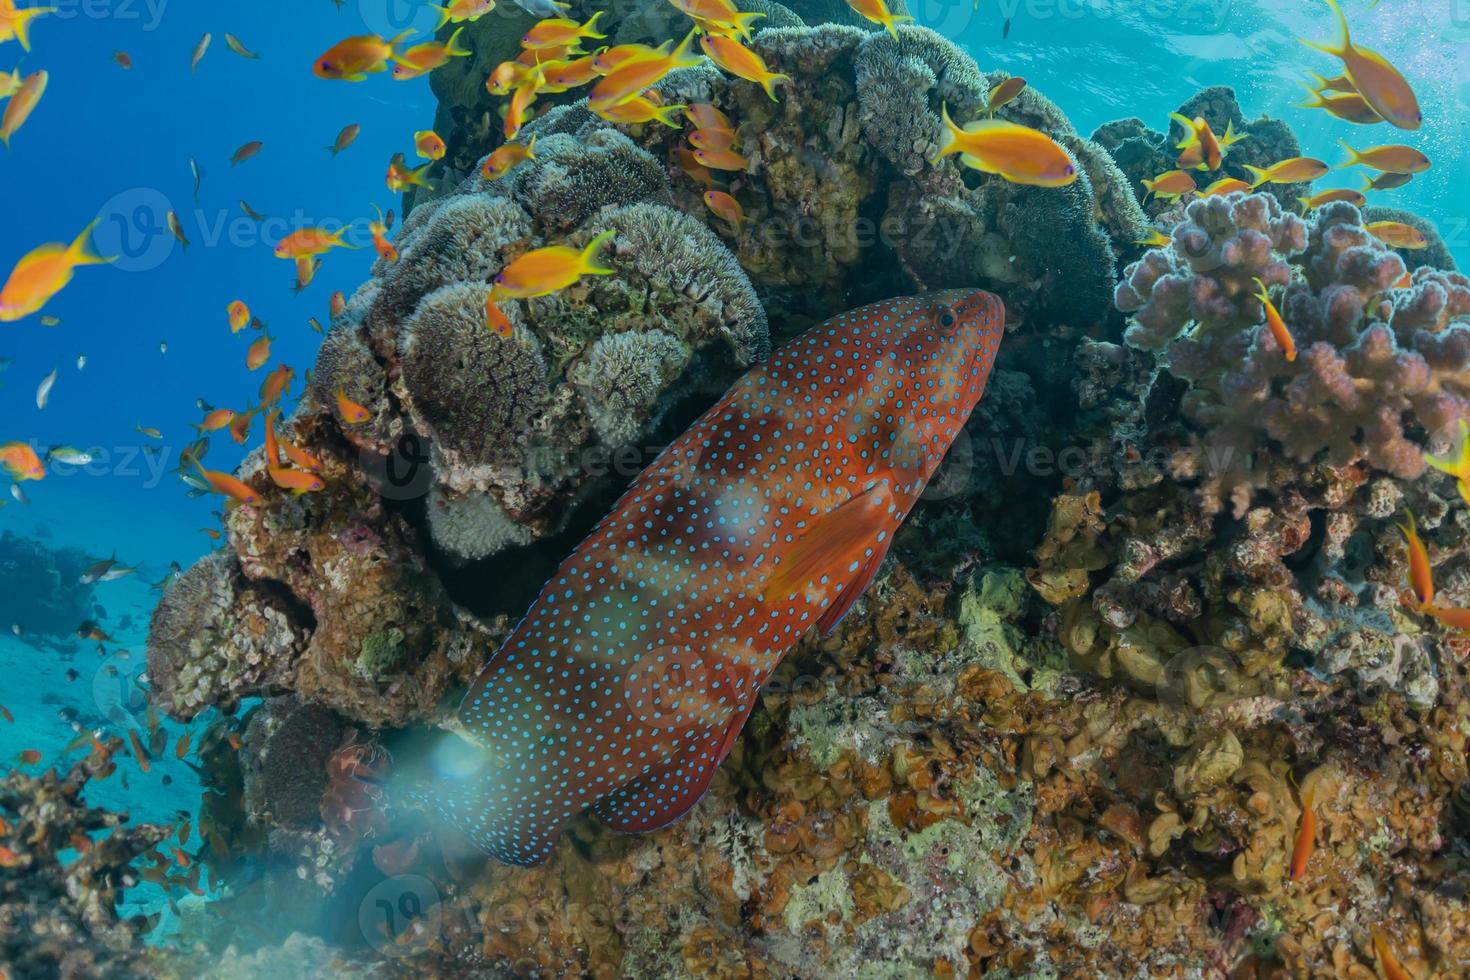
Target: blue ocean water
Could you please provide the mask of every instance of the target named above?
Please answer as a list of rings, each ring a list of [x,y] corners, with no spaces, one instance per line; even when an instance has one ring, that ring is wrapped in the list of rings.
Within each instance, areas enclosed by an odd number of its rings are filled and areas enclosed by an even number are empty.
[[[231,408],[253,402],[266,370],[249,373],[243,359],[254,332],[230,335],[224,308],[242,298],[276,338],[271,362],[295,366],[298,392],[319,340],[307,318],[326,322],[330,293],[351,290],[367,276],[372,249],[332,251],[309,289],[293,293],[294,268],[271,254],[273,242],[298,227],[356,223],[358,245],[373,205],[398,207],[382,178],[392,153],[412,153],[412,133],[432,124],[435,103],[426,81],[396,82],[382,76],[361,84],[322,81],[309,72],[313,58],[343,36],[434,25],[423,4],[397,0],[226,0],[50,0],[59,11],[34,23],[29,55],[13,42],[0,44],[0,71],[48,69],[50,89],[0,160],[5,193],[0,270],[43,241],[69,241],[96,216],[98,249],[120,256],[113,266],[88,267],[46,308],[61,324],[47,328],[35,317],[0,326],[0,440],[82,447],[98,457],[87,467],[56,466],[46,480],[23,486],[30,503],[0,507],[0,531],[10,530],[141,567],[135,577],[97,586],[103,626],[115,636],[105,659],[86,641],[70,653],[33,646],[0,627],[0,698],[17,720],[0,726],[0,760],[34,747],[52,756],[75,735],[61,709],[101,718],[140,669],[148,614],[158,594],[149,588],[175,562],[186,567],[214,545],[199,529],[218,526],[216,499],[189,500],[173,471],[199,417],[196,398]],[[1349,133],[1364,143],[1394,141],[1400,134],[1355,128],[1296,106],[1307,70],[1330,74],[1334,63],[1295,38],[1330,39],[1336,28],[1325,3],[1246,0],[983,0],[912,3],[914,18],[962,43],[984,68],[1018,73],[1061,106],[1084,135],[1105,121],[1132,114],[1163,130],[1169,112],[1204,85],[1232,84],[1248,117],[1264,112],[1288,120],[1310,153],[1340,162],[1339,136]],[[1349,1],[1357,39],[1383,52],[1413,80],[1425,109],[1426,127],[1407,139],[1435,159],[1434,170],[1381,200],[1433,219],[1462,265],[1470,265],[1470,133],[1470,0]],[[130,809],[138,819],[164,819],[197,803],[198,783],[170,754],[149,776],[129,769],[129,789],[116,777],[95,789],[97,802]],[[228,438],[216,437],[210,467],[229,470],[243,453]],[[322,149],[350,122],[363,126],[358,142],[336,158]],[[166,212],[176,211],[192,244],[184,249],[165,229]],[[36,385],[54,368],[59,375],[46,408],[36,407]],[[265,144],[256,158],[232,167],[231,153],[253,139]],[[249,60],[226,47],[227,31],[260,56]],[[190,56],[206,31],[213,42],[194,72]],[[1357,186],[1359,177],[1333,174],[1317,186]],[[260,225],[243,215],[241,199],[270,218]],[[138,434],[138,425],[163,431],[158,442]],[[204,172],[196,198],[190,159]],[[126,71],[113,58],[118,50],[132,58]]]

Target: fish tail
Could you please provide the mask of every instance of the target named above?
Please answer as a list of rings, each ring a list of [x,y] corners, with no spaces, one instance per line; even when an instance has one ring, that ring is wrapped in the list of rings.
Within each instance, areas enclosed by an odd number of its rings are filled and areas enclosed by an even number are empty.
[[[1253,190],[1263,185],[1269,181],[1269,171],[1249,165],[1243,165],[1246,170],[1254,177],[1251,187]]]
[[[747,41],[751,40],[753,23],[766,17],[766,13],[750,12],[736,15],[732,22],[737,32]]]
[[[446,53],[450,56],[468,56],[472,54],[471,50],[459,44],[459,39],[464,30],[464,26],[459,26],[451,35],[446,45]]]
[[[1309,100],[1305,102],[1296,104],[1296,108],[1309,109],[1322,108],[1327,105],[1323,96],[1323,91],[1315,88],[1310,83],[1304,82],[1299,83],[1309,92]]]
[[[766,72],[761,79],[761,84],[766,93],[772,101],[779,101],[775,92],[775,84],[779,81],[790,83],[792,80],[790,76],[782,73],[776,73]]]
[[[656,109],[653,115],[657,121],[672,128],[682,128],[682,122],[677,118],[677,114],[688,106],[685,105],[671,105]]]
[[[610,229],[596,236],[584,249],[579,259],[579,267],[583,274],[614,274],[614,269],[597,265],[596,261],[602,246],[615,237],[617,231]]]
[[[943,123],[948,133],[948,141],[941,147],[939,151],[930,161],[931,165],[936,164],[944,157],[956,151],[959,137],[963,132],[954,122],[948,111],[947,102],[942,104],[941,114]]]
[[[416,33],[412,27],[387,40],[388,54],[388,60],[410,68],[417,68],[409,62],[403,60],[399,47]],[[348,81],[364,81],[367,75],[359,73],[344,78]]]
[[[1337,0],[1326,0],[1337,19],[1340,36],[1335,45],[1331,42],[1316,42],[1301,38],[1297,39],[1306,46],[1315,50],[1337,57],[1341,58],[1353,51],[1348,22]]]
[[[595,32],[597,22],[602,15],[603,11],[596,11],[582,26],[578,32],[580,36],[595,39],[604,39],[608,36],[604,34],[599,34]]]
[[[703,62],[704,58],[702,54],[696,55],[689,53],[699,32],[697,27],[690,31],[674,50],[670,58],[670,62],[673,68],[694,67]]]
[[[330,240],[333,245],[350,249],[358,249],[361,247],[349,243],[343,240],[343,236],[347,233],[348,227],[344,227],[330,236]]]
[[[448,7],[443,7],[427,4],[427,8],[436,12],[439,18],[437,23],[433,31],[437,31],[450,21],[452,14]]]
[[[90,238],[93,231],[100,220],[99,216],[93,219],[82,231],[73,242],[69,248],[68,253],[74,265],[106,264],[115,261],[116,256],[106,257],[99,256],[89,251]]]
[[[1358,164],[1363,161],[1363,156],[1344,139],[1340,139],[1339,144],[1349,153],[1349,160],[1340,168],[1347,168]]]
[[[1171,112],[1168,117],[1182,126],[1185,134],[1184,141],[1177,145],[1177,149],[1185,149],[1198,143],[1199,139],[1193,121],[1179,112]]]
[[[17,18],[13,25],[15,37],[25,52],[30,52],[31,48],[29,37],[30,22],[39,16],[54,12],[56,8],[44,7],[38,7],[25,10],[16,10]]]
[[[534,134],[526,147],[526,155],[527,159],[537,159],[534,152],[538,136]]]
[[[1364,192],[1376,190],[1377,189],[1374,185],[1372,177],[1364,173],[1363,178],[1363,185],[1362,189]]]

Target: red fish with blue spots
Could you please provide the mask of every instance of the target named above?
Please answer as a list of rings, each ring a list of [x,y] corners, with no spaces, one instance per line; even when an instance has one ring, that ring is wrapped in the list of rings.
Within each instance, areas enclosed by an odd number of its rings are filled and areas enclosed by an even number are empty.
[[[874,578],[895,534],[980,399],[1004,331],[1004,305],[985,291],[950,291],[888,301],[849,312],[806,332],[752,371],[642,473],[612,511],[559,569],[462,702],[459,721],[476,750],[478,769],[440,788],[440,809],[496,860],[526,866],[544,860],[568,819],[587,809],[619,832],[645,832],[671,824],[698,800],[737,738],[766,679],[807,630],[831,631]]]

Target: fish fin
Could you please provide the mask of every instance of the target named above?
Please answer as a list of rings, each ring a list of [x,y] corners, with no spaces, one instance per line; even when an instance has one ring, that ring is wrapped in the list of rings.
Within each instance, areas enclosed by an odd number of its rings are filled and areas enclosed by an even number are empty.
[[[854,573],[871,557],[887,550],[885,526],[891,522],[892,495],[885,484],[877,484],[818,517],[809,525],[769,576],[762,591],[762,599],[768,603],[786,603],[789,598],[813,584],[831,580],[851,581]]]
[[[31,47],[29,37],[30,22],[37,17],[47,13],[55,12],[55,8],[47,7],[38,7],[29,9],[13,11],[18,15],[13,25],[15,37],[25,52],[31,52]]]
[[[526,159],[537,159],[534,153],[534,151],[538,137],[538,135],[533,135],[526,147]]]
[[[746,704],[736,708],[724,727],[713,731],[693,748],[665,765],[653,769],[598,800],[590,809],[594,816],[615,831],[629,834],[650,832],[670,825],[685,815],[705,794],[716,772],[742,730],[756,700],[754,692],[748,692]]]
[[[677,68],[698,66],[705,61],[704,54],[694,55],[690,53],[694,40],[699,34],[699,27],[691,30],[673,51],[670,57],[672,67]]]
[[[854,580],[845,586],[839,595],[817,621],[817,629],[822,637],[830,636],[869,587],[882,564],[887,549],[881,549],[868,558]]]
[[[779,101],[775,92],[775,84],[779,81],[790,83],[792,80],[790,76],[782,73],[768,73],[765,74],[760,83],[768,96],[773,101]]]
[[[1344,139],[1340,139],[1339,144],[1349,153],[1349,160],[1338,168],[1345,169],[1363,162],[1363,155],[1353,147]]]
[[[435,11],[438,15],[439,19],[433,31],[437,31],[450,21],[452,14],[448,7],[443,7],[427,4],[427,9]]]
[[[75,265],[106,264],[115,261],[116,256],[104,257],[93,254],[88,248],[92,232],[100,221],[100,217],[94,219],[86,226],[69,247],[68,252]]]
[[[452,56],[468,56],[472,54],[471,50],[460,45],[459,39],[464,30],[464,26],[459,26],[452,34],[446,44],[445,50],[447,55]]]
[[[609,229],[596,236],[586,247],[581,254],[580,263],[583,274],[613,274],[615,270],[597,265],[596,261],[602,246],[616,235],[616,230]]]
[[[1251,186],[1253,190],[1268,182],[1269,178],[1268,171],[1249,165],[1243,165],[1246,170],[1252,175],[1253,179]]]

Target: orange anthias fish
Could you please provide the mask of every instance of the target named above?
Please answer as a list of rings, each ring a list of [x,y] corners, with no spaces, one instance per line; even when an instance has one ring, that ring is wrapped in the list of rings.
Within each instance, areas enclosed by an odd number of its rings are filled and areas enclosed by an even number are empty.
[[[231,158],[232,166],[237,165],[250,159],[257,155],[263,147],[263,141],[255,140],[246,143],[240,146],[234,153]]]
[[[602,39],[607,36],[596,32],[596,25],[602,14],[599,10],[592,15],[586,23],[579,25],[574,21],[563,18],[550,18],[539,21],[523,37],[521,43],[523,48],[530,50],[543,50],[574,45],[584,38]]]
[[[438,160],[443,158],[447,151],[447,147],[443,139],[433,130],[414,132],[415,149],[420,157],[429,160]]]
[[[1370,234],[1392,247],[1410,250],[1420,250],[1428,247],[1428,242],[1422,232],[1407,223],[1395,221],[1378,221],[1368,223],[1364,227]],[[0,319],[3,319],[3,310],[0,310]]]
[[[1151,195],[1167,201],[1173,201],[1197,190],[1197,185],[1192,175],[1186,171],[1176,169],[1159,175],[1152,179],[1143,179],[1141,183],[1146,191],[1145,200]]]
[[[386,178],[387,187],[396,193],[403,193],[413,186],[418,186],[432,190],[432,184],[425,176],[426,171],[433,165],[433,160],[418,168],[408,168],[404,153],[396,153],[390,162]]]
[[[225,428],[233,422],[236,414],[233,410],[225,409],[216,409],[208,412],[201,423],[194,427],[201,432],[215,432]]]
[[[388,227],[380,210],[374,204],[374,209],[377,213],[377,220],[370,222],[369,227],[375,250],[380,257],[388,262],[397,262],[400,256],[397,247],[386,238]]]
[[[44,479],[46,472],[44,464],[32,446],[23,442],[11,442],[0,445],[0,467],[15,483]]]
[[[149,755],[142,745],[135,728],[129,728],[128,735],[131,752],[142,773],[149,773],[151,768]]]
[[[309,453],[296,446],[282,435],[276,434],[276,442],[290,463],[297,468],[308,472],[317,473],[324,469],[321,461]]]
[[[534,151],[537,138],[533,136],[528,144],[504,143],[486,158],[480,172],[486,180],[495,181],[505,176],[517,165],[526,160],[535,159]]]
[[[464,28],[459,26],[446,42],[431,41],[419,44],[405,50],[400,56],[392,71],[392,76],[397,80],[409,80],[428,73],[446,64],[451,58],[470,56],[473,52],[461,45],[459,40]]]
[[[777,101],[774,84],[779,81],[790,82],[790,77],[784,74],[771,72],[762,58],[733,38],[706,33],[700,40],[701,47],[709,58],[722,69],[735,76],[760,85],[772,101]]]
[[[1293,848],[1289,872],[1289,879],[1294,881],[1302,877],[1315,847],[1315,840],[1317,824],[1314,801],[1315,785],[1312,790],[1302,793],[1301,798],[1302,811]]]
[[[1047,135],[1029,127],[998,119],[980,119],[962,127],[955,123],[944,105],[941,115],[947,131],[946,141],[930,163],[936,163],[948,155],[959,154],[964,165],[983,172],[995,174],[1010,182],[1033,186],[1058,187],[1069,185],[1077,179],[1077,166],[1067,151]]]
[[[49,80],[49,74],[43,69],[26,77],[19,88],[6,104],[0,116],[0,142],[8,149],[12,138],[29,117],[44,94]]]
[[[1324,44],[1302,40],[1307,46],[1341,59],[1344,69],[1344,77],[1382,118],[1400,129],[1417,130],[1422,124],[1422,113],[1412,88],[1400,72],[1381,55],[1371,49],[1356,46],[1351,38],[1348,22],[1337,0],[1326,0],[1337,18],[1340,36],[1335,43]]]
[[[743,230],[745,218],[743,208],[733,196],[724,191],[710,190],[703,195],[703,200],[712,213],[733,225],[738,233]]]
[[[368,74],[384,72],[390,62],[397,62],[400,57],[398,46],[414,32],[410,29],[390,40],[385,40],[379,35],[362,35],[344,39],[317,58],[313,66],[313,71],[319,78],[356,82],[365,80]]]
[[[486,325],[488,329],[504,338],[510,338],[514,332],[514,325],[495,301],[492,291],[487,291],[485,305]]]
[[[456,23],[473,22],[493,11],[496,5],[496,0],[452,0],[449,4],[443,7],[431,6],[438,13],[440,19],[434,30],[441,28],[447,23]]]
[[[1229,147],[1245,138],[1234,134],[1233,121],[1228,124],[1224,137],[1217,137],[1206,119],[1199,115],[1191,119],[1179,113],[1171,113],[1170,118],[1182,126],[1186,135],[1184,140],[1176,147],[1184,152],[1177,164],[1181,169],[1219,170]]]
[[[70,282],[77,267],[112,262],[112,258],[99,257],[88,250],[91,233],[97,222],[94,218],[69,246],[59,242],[42,244],[21,258],[0,290],[0,322],[16,321],[37,312]]]
[[[1435,592],[1431,566],[1427,551],[1417,532],[1417,527],[1412,511],[1406,511],[1407,523],[1398,525],[1407,545],[1409,567],[1408,571],[1410,585],[1418,602],[1418,609],[1422,611],[1432,604]]]
[[[290,490],[297,495],[320,491],[325,488],[325,483],[316,475],[306,472],[272,465],[268,467],[268,473],[274,483],[280,488]]]
[[[213,492],[223,495],[240,504],[254,504],[260,502],[259,494],[247,484],[232,475],[204,469],[196,461],[194,465],[199,475],[209,486]]]
[[[1380,928],[1374,927],[1372,931],[1374,949],[1386,980],[1412,980],[1410,975],[1400,962],[1390,946]]]
[[[264,366],[270,358],[272,342],[272,338],[266,333],[253,342],[247,350],[246,359],[246,367],[252,372]]]
[[[487,764],[476,776],[443,785],[438,808],[496,860],[519,865],[537,864],[553,848],[564,823],[586,808],[618,832],[648,832],[676,821],[700,798],[746,722],[763,682],[811,628],[830,633],[873,581],[894,536],[981,397],[1004,331],[1004,309],[997,297],[978,291],[953,291],[891,300],[844,314],[806,332],[749,374],[642,472],[612,512],[559,568],[523,620],[475,681],[459,709],[462,729]],[[570,640],[597,631],[596,649]],[[585,678],[586,683],[562,684],[563,675]]]
[[[344,392],[338,391],[335,396],[336,407],[340,416],[344,422],[353,425],[364,424],[372,420],[373,415],[369,410],[348,398]]]
[[[1314,158],[1304,157],[1296,157],[1280,161],[1267,168],[1259,168],[1249,165],[1243,166],[1252,176],[1252,190],[1267,183],[1293,183],[1313,181],[1327,173],[1330,168],[1327,164]]]
[[[273,250],[277,258],[293,260],[322,254],[334,247],[357,248],[346,243],[341,239],[347,230],[345,227],[334,232],[330,232],[323,228],[312,227],[299,230],[281,239]]]
[[[251,316],[249,308],[243,301],[235,300],[228,305],[227,312],[231,333],[238,333],[250,324]]]
[[[603,245],[615,236],[615,231],[609,230],[598,235],[581,251],[565,246],[552,246],[534,250],[523,255],[507,266],[495,277],[491,292],[491,299],[512,298],[524,299],[548,295],[571,286],[585,275],[610,275],[616,270],[596,265],[597,256]]]
[[[1299,197],[1298,201],[1302,204],[1304,210],[1311,210],[1332,202],[1343,201],[1350,203],[1360,208],[1366,205],[1367,199],[1362,192],[1348,188],[1335,188],[1320,192],[1309,197]]]
[[[259,394],[262,404],[269,405],[278,402],[288,389],[295,376],[294,370],[287,365],[281,364],[277,369],[267,376],[261,386]]]
[[[760,13],[742,13],[728,0],[671,0],[673,6],[691,18],[708,34],[721,36],[750,38],[753,24],[767,15]]]
[[[1282,317],[1270,298],[1267,285],[1257,276],[1254,281],[1259,289],[1255,296],[1262,304],[1267,325],[1275,341],[1282,350],[1286,360],[1290,363],[1296,359],[1297,353],[1295,342]]]
[[[1431,161],[1425,154],[1414,148],[1399,144],[1379,146],[1362,151],[1357,150],[1344,139],[1339,142],[1349,154],[1349,160],[1341,166],[1345,168],[1360,165],[1382,172],[1413,174],[1424,172],[1431,167]]]
[[[672,128],[680,128],[677,115],[685,107],[681,105],[664,106],[660,102],[661,97],[656,90],[650,90],[642,96],[630,99],[614,105],[591,110],[603,119],[622,125],[641,124],[655,121]]]
[[[911,21],[914,19],[907,15],[894,15],[885,0],[847,0],[850,7],[857,13],[869,21],[885,28],[895,41],[899,40],[897,28],[898,23]]]
[[[588,105],[594,112],[616,106],[636,98],[675,69],[695,66],[703,62],[702,56],[690,53],[697,31],[690,31],[675,49],[669,41],[645,55],[636,55],[623,61],[606,74],[590,93]]]

